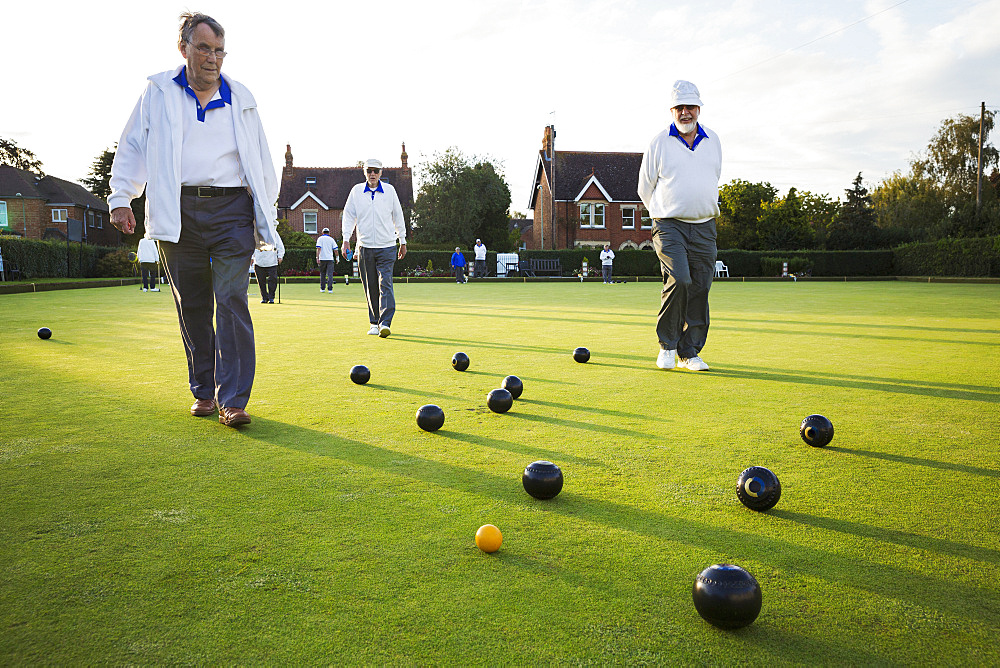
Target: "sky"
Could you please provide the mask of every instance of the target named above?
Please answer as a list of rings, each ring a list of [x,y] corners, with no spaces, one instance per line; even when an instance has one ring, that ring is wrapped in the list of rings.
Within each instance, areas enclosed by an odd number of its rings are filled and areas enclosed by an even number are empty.
[[[0,135],[37,154],[46,172],[72,181],[86,177],[96,156],[116,142],[148,76],[182,64],[176,44],[179,13],[186,10],[206,12],[225,26],[227,55],[222,71],[248,86],[255,95],[278,175],[289,143],[297,166],[344,167],[373,156],[397,167],[402,142],[419,179],[420,167],[450,147],[499,162],[512,193],[511,211],[532,215],[527,206],[544,127],[555,125],[557,150],[642,152],[654,135],[669,125],[669,90],[677,78],[698,85],[704,103],[700,121],[720,135],[723,145],[722,184],[736,179],[771,183],[782,195],[791,187],[840,199],[859,171],[869,189],[897,170],[905,172],[947,118],[1000,107],[1000,0],[703,0],[695,4],[642,0],[543,0],[330,2],[209,0],[199,3],[52,0],[44,4],[16,3],[4,9],[4,24],[26,28],[4,31],[6,105],[0,111]]]

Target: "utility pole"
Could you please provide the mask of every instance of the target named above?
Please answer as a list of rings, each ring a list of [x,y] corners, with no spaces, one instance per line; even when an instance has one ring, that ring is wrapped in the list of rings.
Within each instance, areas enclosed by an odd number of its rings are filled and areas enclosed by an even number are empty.
[[[977,177],[976,212],[977,218],[980,213],[982,198],[983,159],[983,146],[984,140],[983,136],[984,130],[985,102],[981,102],[981,113],[978,143],[978,164]]]

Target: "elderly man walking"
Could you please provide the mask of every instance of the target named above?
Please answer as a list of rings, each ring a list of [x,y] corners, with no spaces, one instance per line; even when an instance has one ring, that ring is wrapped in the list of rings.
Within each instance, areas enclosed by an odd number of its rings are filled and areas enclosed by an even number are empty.
[[[706,343],[709,326],[708,297],[712,282],[716,257],[716,218],[719,214],[718,191],[722,157],[721,145],[718,135],[698,123],[702,102],[697,87],[691,82],[679,80],[674,83],[671,93],[672,125],[653,138],[642,159],[638,180],[638,193],[653,220],[652,240],[660,261],[663,284],[660,307],[656,328],[660,349],[655,364],[662,369],[684,368],[700,372],[709,368],[699,355]]]
[[[129,204],[146,189],[146,236],[160,241],[167,277],[174,297],[188,365],[190,387],[195,399],[189,413],[201,417],[218,412],[220,423],[233,427],[251,422],[247,407],[255,374],[255,346],[247,296],[250,260],[254,249],[269,250],[276,248],[276,203],[278,184],[254,97],[247,88],[221,73],[225,52],[225,31],[216,20],[198,12],[182,14],[178,47],[186,63],[176,69],[152,75],[121,136],[111,170],[109,203],[112,224],[126,234],[133,234],[136,225]]]
[[[368,334],[388,338],[395,309],[392,276],[395,259],[404,259],[406,252],[406,229],[401,204],[393,186],[381,181],[382,163],[376,159],[368,159],[364,166],[366,181],[353,187],[346,201],[342,221],[343,242],[342,251],[346,258],[350,250],[350,239],[357,232],[357,253],[360,277],[367,300],[370,323]]]

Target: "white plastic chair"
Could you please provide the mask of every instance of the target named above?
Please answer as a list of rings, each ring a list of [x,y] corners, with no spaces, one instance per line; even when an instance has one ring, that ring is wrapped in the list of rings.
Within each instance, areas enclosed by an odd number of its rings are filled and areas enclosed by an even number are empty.
[[[721,261],[717,260],[715,266],[715,276],[720,277],[722,276],[729,277],[729,271],[727,266]]]

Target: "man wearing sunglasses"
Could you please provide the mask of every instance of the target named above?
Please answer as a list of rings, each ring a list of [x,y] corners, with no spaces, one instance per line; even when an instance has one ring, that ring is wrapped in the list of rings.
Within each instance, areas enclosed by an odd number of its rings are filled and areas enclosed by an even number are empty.
[[[255,346],[247,296],[251,256],[255,248],[266,251],[277,249],[276,210],[278,183],[254,98],[247,88],[220,72],[226,53],[223,26],[205,14],[182,13],[178,47],[186,63],[179,68],[151,76],[121,136],[111,170],[109,203],[112,224],[127,235],[135,232],[135,222],[129,203],[146,190],[145,236],[158,240],[175,303],[189,369],[189,382],[195,401],[189,412],[197,417],[218,413],[220,422],[233,428],[251,422],[246,410],[255,374]]]
[[[357,255],[360,276],[368,305],[370,324],[368,334],[388,338],[395,309],[392,276],[395,260],[404,258],[406,253],[406,229],[401,204],[393,186],[381,180],[382,164],[378,159],[369,159],[364,163],[365,182],[354,185],[347,199],[342,218],[343,244],[342,251],[346,258],[350,250],[350,239],[357,233]]]

